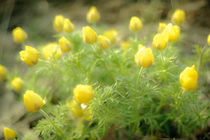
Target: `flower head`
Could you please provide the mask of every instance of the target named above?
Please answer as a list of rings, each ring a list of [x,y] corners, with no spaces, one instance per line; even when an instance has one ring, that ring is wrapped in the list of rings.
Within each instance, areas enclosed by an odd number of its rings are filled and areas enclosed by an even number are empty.
[[[160,22],[158,27],[158,31],[159,33],[163,32],[167,25],[168,24]]]
[[[39,110],[44,104],[44,101],[38,94],[31,90],[27,90],[24,95],[23,97],[24,99],[24,104],[26,108],[29,112],[35,112]]]
[[[75,27],[74,28],[74,24],[69,20],[71,19],[65,18],[64,21],[64,23],[63,27],[64,31],[68,33],[73,32]]]
[[[61,57],[62,53],[62,52],[58,44],[56,43],[49,43],[43,47],[42,50],[42,54],[46,60],[51,60],[53,58],[57,59]]]
[[[4,66],[0,64],[0,81],[2,81],[6,79],[7,75],[7,70]]]
[[[59,44],[62,51],[63,52],[69,52],[72,48],[72,44],[68,41],[70,40],[67,40],[64,36],[59,39]]]
[[[193,90],[197,89],[198,74],[196,70],[195,69],[195,65],[191,66],[193,67],[188,67],[183,70],[180,75],[180,81],[182,88],[184,88],[186,90]]]
[[[75,87],[73,91],[75,100],[79,103],[88,103],[93,97],[93,90],[91,86],[89,85],[80,85],[82,84],[78,85],[77,84],[76,89]]]
[[[16,136],[16,132],[13,130],[7,127],[4,127],[4,134],[5,140],[14,139]]]
[[[168,35],[165,33],[159,33],[155,35],[153,39],[153,45],[155,49],[161,49],[159,50],[165,49],[166,45],[167,47],[168,39]]]
[[[88,12],[86,16],[86,18],[89,24],[90,23],[95,23],[99,21],[100,19],[100,14],[95,6],[92,6]]]
[[[207,43],[209,47],[210,45],[210,33],[207,38]]]
[[[176,23],[176,24],[180,24],[184,23],[185,19],[185,14],[184,10],[178,9],[176,10],[175,11],[172,16],[172,21]]]
[[[12,33],[13,37],[13,40],[17,43],[21,43],[25,40],[27,39],[27,33],[20,27],[15,27],[17,28],[13,29]]]
[[[116,40],[118,35],[118,32],[114,29],[110,29],[112,30],[107,30],[103,33],[105,37],[106,36],[110,41],[112,45]]]
[[[126,50],[131,46],[131,45],[130,41],[129,41],[125,40],[127,41],[122,41],[120,45],[120,48],[125,51]]]
[[[141,19],[135,16],[134,16],[132,17],[131,17],[129,25],[129,29],[133,32],[141,30],[143,25],[142,26],[142,21],[140,20]]]
[[[168,24],[163,32],[167,34],[168,34],[168,41],[173,42],[177,40],[179,38],[180,34],[180,27],[177,25],[172,25],[171,23],[169,24]]]
[[[29,46],[27,46],[26,45],[25,50],[20,51],[20,54],[19,52],[21,60],[25,62],[28,66],[32,66],[36,64],[37,64],[38,60],[40,56],[38,51],[34,48]]]
[[[53,22],[53,27],[56,32],[62,32],[64,24],[64,17],[61,15],[56,15]]]
[[[137,65],[141,66],[146,68],[152,66],[152,65],[154,62],[154,57],[152,51],[152,49],[150,48],[141,47],[143,48],[139,49],[135,56],[135,61]]]
[[[95,31],[91,28],[88,26],[86,26],[82,28],[83,36],[83,41],[88,44],[91,44],[97,41],[97,35]]]
[[[108,48],[110,44],[110,40],[106,37],[102,35],[99,35],[98,38],[98,44],[101,49],[103,49]]]
[[[14,91],[18,93],[19,92],[22,90],[24,82],[23,81],[20,77],[16,77],[12,80],[11,84]]]
[[[79,117],[79,118],[83,116],[84,113],[82,108],[80,104],[74,100],[70,101],[72,102],[67,102],[67,105],[70,109],[69,110],[74,116]]]

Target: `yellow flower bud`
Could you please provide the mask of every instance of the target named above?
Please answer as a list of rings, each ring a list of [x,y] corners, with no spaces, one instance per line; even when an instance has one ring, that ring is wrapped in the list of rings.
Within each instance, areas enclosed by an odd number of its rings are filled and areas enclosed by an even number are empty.
[[[210,33],[207,38],[207,43],[210,47]]]
[[[63,24],[64,27],[63,28],[65,32],[69,33],[74,31],[74,24],[67,18],[65,18],[64,21],[64,26]]]
[[[0,81],[2,81],[6,79],[7,75],[7,70],[4,66],[0,64]]]
[[[87,19],[88,23],[95,23],[99,21],[100,19],[100,14],[95,6],[92,6],[88,12],[86,16],[86,21]]]
[[[110,44],[110,40],[106,37],[102,35],[99,35],[98,38],[98,44],[101,49],[103,49],[108,48]]]
[[[153,45],[155,49],[159,49],[160,50],[165,49],[166,45],[167,47],[168,41],[168,35],[165,33],[159,33],[155,35],[153,39]]]
[[[129,41],[125,40],[127,41],[122,41],[120,45],[121,49],[125,51],[126,50],[131,46],[131,45],[130,41]]]
[[[22,90],[24,82],[23,81],[20,77],[16,77],[12,80],[11,84],[14,91],[18,93],[19,92]]]
[[[164,23],[160,22],[158,27],[158,31],[159,33],[163,32],[167,25]]]
[[[151,48],[147,48],[143,47],[139,50],[138,51],[135,56],[135,61],[138,66],[147,67],[145,68],[152,66],[152,65],[154,62],[154,57],[152,51],[152,49]]]
[[[163,32],[167,34],[168,34],[168,41],[173,42],[175,41],[179,38],[180,34],[180,30],[179,26],[175,25],[174,26],[170,23],[171,24],[168,24]]]
[[[53,22],[53,27],[56,32],[62,32],[64,24],[64,17],[61,15],[56,15]]]
[[[114,42],[115,42],[118,35],[118,32],[114,29],[110,29],[112,30],[108,30],[104,32],[104,36],[106,36],[110,41],[112,45]]]
[[[13,29],[12,33],[13,37],[13,40],[17,43],[21,43],[25,40],[27,39],[27,33],[20,27],[15,27],[17,28]]]
[[[193,90],[197,89],[198,74],[196,70],[195,69],[195,65],[191,66],[193,67],[188,67],[183,70],[180,75],[180,81],[182,88],[184,88],[186,90]]]
[[[16,138],[16,132],[13,130],[7,127],[4,127],[4,134],[5,140],[13,139]]]
[[[129,27],[130,30],[134,32],[137,31],[141,30],[143,25],[142,26],[142,22],[138,17],[134,16],[132,18],[131,16]]]
[[[67,102],[67,105],[70,109],[69,110],[74,116],[79,117],[79,118],[83,116],[84,113],[82,107],[81,109],[81,105],[79,104],[74,100],[71,102]]]
[[[35,112],[39,110],[45,103],[43,99],[38,94],[31,90],[27,90],[24,95],[23,97],[24,99],[24,104],[26,108],[29,112]]]
[[[54,57],[56,59],[60,58],[62,54],[61,50],[57,43],[49,43],[43,47],[42,50],[42,54],[44,57],[44,59],[49,60],[50,60]]]
[[[62,51],[63,52],[69,52],[72,48],[72,44],[68,41],[70,40],[67,40],[64,36],[59,39],[59,44]]]
[[[37,64],[38,60],[40,56],[38,51],[34,48],[29,46],[27,46],[26,45],[25,50],[20,51],[20,54],[19,52],[21,60],[25,62],[28,66],[32,66],[36,64]]]
[[[73,91],[75,100],[79,103],[88,103],[93,97],[93,91],[91,86],[87,85],[77,85],[76,88],[75,87]]]
[[[95,31],[91,28],[88,26],[86,26],[82,28],[83,35],[83,39],[84,43],[91,44],[97,41],[97,35]]]
[[[175,10],[175,11],[172,16],[172,21],[176,23],[176,24],[180,24],[184,23],[185,19],[185,12],[182,10],[179,9]]]
[[[87,122],[88,121],[92,119],[92,109],[87,110],[86,108],[84,111],[84,118]]]

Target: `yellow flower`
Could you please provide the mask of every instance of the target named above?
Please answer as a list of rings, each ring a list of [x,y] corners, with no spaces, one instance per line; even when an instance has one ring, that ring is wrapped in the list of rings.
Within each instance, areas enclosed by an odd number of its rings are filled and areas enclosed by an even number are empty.
[[[67,40],[64,36],[59,39],[59,44],[62,51],[63,52],[69,52],[72,48],[72,44],[68,41],[70,40]]]
[[[106,36],[110,41],[112,45],[114,42],[115,42],[118,35],[118,32],[114,29],[110,29],[112,30],[108,30],[104,32],[104,36]]]
[[[29,112],[35,112],[39,110],[44,104],[44,101],[38,94],[31,90],[27,90],[24,95],[23,97],[24,99],[24,104],[26,108]]]
[[[19,92],[22,90],[24,82],[23,81],[20,77],[16,77],[12,80],[11,84],[14,91],[18,93]]]
[[[13,130],[7,127],[4,127],[4,134],[5,140],[14,139],[16,136],[16,132]]]
[[[121,49],[125,51],[126,50],[131,46],[131,45],[130,41],[129,41],[125,40],[127,41],[122,41],[120,45]]]
[[[179,9],[175,10],[175,11],[172,16],[172,21],[176,23],[176,24],[180,24],[184,23],[185,19],[185,12],[182,10]]]
[[[99,35],[98,38],[98,44],[101,49],[103,49],[108,48],[110,44],[110,40],[106,37],[102,35]]]
[[[165,33],[159,33],[155,35],[153,39],[153,45],[155,49],[159,49],[160,50],[165,49],[166,45],[167,47],[168,39],[168,35]]]
[[[167,25],[164,23],[160,22],[158,27],[158,31],[159,33],[163,32]]]
[[[152,66],[152,65],[154,62],[154,57],[152,51],[152,49],[151,48],[147,48],[143,47],[139,50],[138,51],[135,56],[135,61],[137,65],[144,67],[147,67],[145,68]]]
[[[168,41],[173,42],[177,40],[179,38],[180,34],[180,27],[176,25],[173,26],[170,22],[170,24],[168,24],[163,32],[167,34],[168,34]]]
[[[142,22],[138,17],[134,16],[132,18],[131,16],[129,27],[130,30],[134,32],[137,31],[141,30],[143,25],[142,26]]]
[[[183,70],[180,75],[180,81],[182,88],[184,88],[186,90],[193,90],[197,89],[198,74],[196,70],[195,69],[195,65],[191,66],[193,67],[188,67]]]
[[[76,89],[75,87],[73,91],[75,100],[79,103],[88,103],[93,97],[93,91],[91,86],[87,85],[80,85],[82,84],[78,85],[77,84]]]
[[[82,28],[83,36],[83,41],[88,44],[91,44],[97,41],[97,35],[95,31],[88,26],[86,26]]]
[[[17,43],[21,43],[25,40],[27,39],[27,33],[20,27],[15,27],[17,28],[13,29],[12,33],[13,37],[13,40]]]
[[[210,33],[207,38],[207,43],[210,47]]]
[[[62,32],[64,24],[64,17],[61,15],[56,15],[53,22],[53,27],[56,32]]]
[[[71,102],[67,102],[67,105],[70,109],[69,110],[74,116],[79,117],[79,118],[83,116],[84,113],[82,107],[81,109],[81,105],[79,104],[74,100]]]
[[[46,60],[50,60],[54,57],[56,59],[60,58],[62,54],[61,50],[57,43],[49,43],[43,47],[42,50],[42,54]]]
[[[21,60],[25,62],[28,66],[32,66],[36,64],[37,64],[39,57],[40,56],[38,51],[34,48],[29,46],[27,46],[26,45],[25,50],[20,51],[20,54],[19,52]]]
[[[92,6],[88,12],[86,16],[86,18],[89,24],[90,23],[95,23],[99,21],[100,19],[100,14],[95,6]]]
[[[64,21],[64,26],[63,24],[64,28],[63,26],[64,31],[69,33],[74,31],[74,24],[67,18],[65,18]]]
[[[6,79],[7,75],[7,70],[4,66],[0,64],[0,81],[2,81]]]
[[[89,110],[85,109],[84,112],[84,118],[87,122],[88,121],[92,119],[92,109],[87,109]]]

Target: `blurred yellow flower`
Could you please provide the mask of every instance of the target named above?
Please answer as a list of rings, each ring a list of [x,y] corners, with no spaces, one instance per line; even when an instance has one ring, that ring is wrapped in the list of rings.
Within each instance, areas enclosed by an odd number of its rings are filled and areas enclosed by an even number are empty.
[[[185,14],[184,10],[178,9],[176,10],[175,11],[172,16],[172,21],[176,23],[176,24],[180,24],[184,23],[185,19]]]
[[[64,36],[59,39],[59,44],[62,51],[63,52],[68,52],[72,49],[72,45],[68,39],[67,40]]]
[[[93,90],[91,86],[89,85],[82,85],[80,84],[75,87],[73,91],[75,100],[79,103],[88,103],[93,97]]]
[[[28,66],[32,66],[36,64],[37,64],[38,60],[40,56],[38,51],[34,48],[29,46],[27,46],[26,45],[25,50],[20,51],[20,54],[19,52],[21,60],[25,62]]]
[[[134,16],[132,17],[131,17],[129,25],[129,29],[134,32],[137,31],[141,30],[143,25],[142,26],[142,21],[140,20],[141,19],[135,16]]]
[[[14,91],[18,93],[19,92],[22,90],[24,82],[23,81],[20,77],[16,77],[12,80],[11,84]]]
[[[63,31],[64,21],[64,17],[61,15],[56,15],[53,22],[53,29],[57,32],[62,32]]]
[[[92,109],[85,109],[84,112],[84,118],[87,122],[88,121],[92,119]]]
[[[86,16],[86,21],[87,19],[88,23],[95,23],[99,21],[100,19],[100,14],[95,6],[92,6],[88,12]]]
[[[91,28],[88,26],[86,26],[82,28],[83,35],[83,39],[84,43],[91,44],[97,41],[97,35],[95,31]]]
[[[145,47],[145,46],[139,43],[138,46],[138,50],[139,50],[144,47]]]
[[[168,35],[165,33],[159,33],[155,35],[153,39],[153,46],[155,49],[159,49],[160,50],[165,49],[166,45],[167,47],[168,41]]]
[[[103,49],[108,48],[110,44],[110,40],[106,37],[102,35],[99,35],[98,38],[98,44],[101,49]]]
[[[75,27],[74,28],[74,24],[69,20],[71,19],[65,18],[64,21],[64,23],[63,27],[64,31],[68,33],[73,32]]]
[[[139,49],[135,56],[135,61],[138,66],[141,66],[146,68],[152,66],[152,65],[154,62],[154,57],[152,51],[152,49],[150,48],[141,47],[143,48]]]
[[[210,33],[207,38],[207,43],[210,47]]]
[[[158,31],[159,33],[163,32],[167,25],[168,24],[160,22],[158,27]]]
[[[38,94],[31,90],[27,90],[24,95],[23,97],[24,99],[24,104],[26,108],[29,112],[35,112],[37,111],[45,104],[44,101],[41,96],[38,95]]]
[[[122,41],[120,45],[120,48],[125,51],[126,50],[131,46],[131,45],[130,41],[124,40],[126,41]]]
[[[180,27],[177,25],[172,25],[170,22],[166,27],[164,31],[163,32],[167,34],[168,34],[168,41],[173,42],[177,40],[179,38],[180,34]]]
[[[53,58],[57,59],[61,57],[62,53],[62,52],[58,44],[56,43],[49,43],[43,47],[42,50],[42,54],[44,57],[44,59],[49,60],[51,60]]]
[[[16,138],[16,132],[13,130],[7,127],[4,127],[4,134],[5,140],[13,139]]]
[[[187,67],[181,72],[180,77],[180,82],[183,89],[188,90],[193,90],[197,89],[198,74],[196,70],[195,69],[195,65],[191,66],[193,67]]]
[[[115,29],[109,29],[111,30],[107,30],[104,32],[104,36],[105,36],[110,40],[111,44],[115,43],[116,39],[117,39],[118,33]]]
[[[81,109],[81,105],[77,102],[74,100],[70,102],[67,102],[67,106],[69,107],[69,111],[75,116],[80,118],[81,117],[82,117],[84,113],[82,107]]]
[[[20,27],[15,27],[17,28],[13,29],[12,33],[13,37],[13,40],[17,43],[21,43],[25,40],[27,39],[27,33]]]
[[[0,64],[0,81],[2,81],[6,79],[7,75],[7,70],[5,66],[4,68],[4,66]]]

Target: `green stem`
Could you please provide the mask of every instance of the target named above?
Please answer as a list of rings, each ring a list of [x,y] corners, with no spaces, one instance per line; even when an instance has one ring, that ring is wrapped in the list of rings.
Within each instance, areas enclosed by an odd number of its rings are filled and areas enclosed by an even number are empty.
[[[206,48],[206,46],[204,46],[201,52],[199,61],[198,66],[198,74],[200,70],[202,65],[203,58]]]
[[[162,63],[164,63],[164,60],[162,50],[160,50],[160,54]]]
[[[141,75],[143,71],[143,67],[141,67],[139,71],[136,84],[138,85],[140,82]]]
[[[135,34],[134,36],[134,40],[137,44],[138,40],[138,32],[137,31],[133,34]]]
[[[66,138],[64,134],[61,129],[54,124],[52,120],[49,116],[44,110],[40,109],[40,111],[45,118],[51,123],[54,128],[55,126],[55,128],[57,131],[59,136],[62,137],[63,140],[66,140]]]

